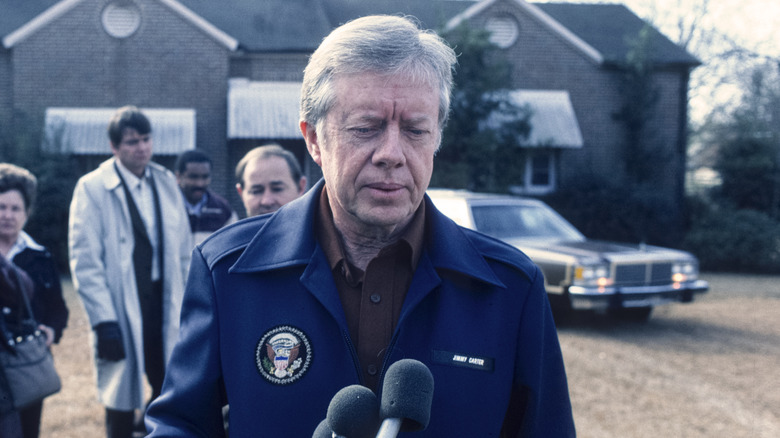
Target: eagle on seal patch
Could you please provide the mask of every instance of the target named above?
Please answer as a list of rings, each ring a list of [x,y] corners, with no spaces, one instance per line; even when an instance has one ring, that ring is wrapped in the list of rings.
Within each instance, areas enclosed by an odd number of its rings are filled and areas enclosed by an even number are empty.
[[[278,377],[282,377],[288,374],[287,370],[290,365],[295,362],[299,354],[300,342],[295,336],[290,333],[279,333],[271,338],[266,344],[267,357],[271,360],[274,365],[274,369],[273,374]]]

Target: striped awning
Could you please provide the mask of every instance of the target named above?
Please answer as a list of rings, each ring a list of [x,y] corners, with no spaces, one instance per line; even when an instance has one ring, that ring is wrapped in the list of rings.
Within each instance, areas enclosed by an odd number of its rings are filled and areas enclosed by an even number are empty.
[[[530,125],[531,129],[529,137],[522,142],[522,147],[582,148],[584,143],[577,119],[567,91],[561,90],[514,90],[509,92],[511,98],[519,106],[527,105],[531,111]]]
[[[228,96],[228,113],[227,118],[229,139],[298,139],[302,138],[299,126],[299,106],[301,82],[260,82],[239,78],[230,80]]]
[[[260,82],[243,79],[231,79],[229,87],[228,104],[228,139],[301,139],[299,126],[299,105],[301,84],[297,82]],[[553,90],[515,90],[508,92],[517,105],[528,105],[532,113],[530,122],[532,127],[530,136],[521,143],[525,147],[542,147],[579,148],[583,147],[582,135],[567,91]]]
[[[116,108],[47,108],[45,116],[45,127],[43,149],[49,151],[81,155],[96,154],[110,154],[111,152],[107,129],[109,121],[116,111]],[[195,149],[196,133],[196,118],[194,109],[182,109],[140,108],[149,119],[152,127],[153,149],[155,155],[177,155],[184,151]]]

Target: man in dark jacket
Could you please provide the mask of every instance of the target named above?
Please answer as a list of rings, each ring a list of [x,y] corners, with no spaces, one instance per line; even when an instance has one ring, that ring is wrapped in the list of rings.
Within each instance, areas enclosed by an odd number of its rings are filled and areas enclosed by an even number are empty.
[[[213,192],[209,188],[211,182],[212,162],[208,155],[199,150],[190,150],[184,152],[179,156],[175,165],[175,171],[176,179],[184,198],[194,243],[199,244],[212,233],[224,226],[237,221],[237,216],[230,206],[227,200]]]
[[[380,394],[387,367],[403,358],[417,359],[429,367],[435,383],[429,423],[423,437],[555,437],[575,435],[563,361],[540,270],[521,252],[496,240],[459,227],[437,210],[425,195],[449,106],[455,53],[435,34],[421,30],[405,17],[373,16],[355,20],[333,31],[313,54],[304,73],[301,104],[301,129],[312,159],[322,168],[324,178],[306,194],[272,214],[250,219],[216,233],[195,251],[183,303],[180,340],[175,349],[161,396],[151,407],[146,418],[152,437],[219,436],[222,432],[220,406],[231,403],[230,437],[269,436],[310,436],[326,413],[331,397],[344,386],[360,384]]]

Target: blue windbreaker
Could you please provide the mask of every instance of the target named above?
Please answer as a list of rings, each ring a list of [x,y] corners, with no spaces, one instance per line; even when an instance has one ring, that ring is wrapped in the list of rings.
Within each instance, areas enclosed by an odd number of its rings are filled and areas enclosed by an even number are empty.
[[[325,417],[330,400],[340,388],[361,382],[358,361],[329,265],[314,233],[318,200],[323,184],[321,180],[309,193],[272,214],[244,220],[220,230],[195,249],[184,299],[180,337],[167,370],[163,393],[149,408],[146,420],[152,437],[215,437],[223,434],[222,404],[230,403],[230,437],[309,437]],[[381,371],[402,358],[412,358],[427,364],[434,377],[434,391],[430,422],[426,430],[407,434],[420,437],[567,437],[575,435],[564,366],[541,272],[525,255],[509,245],[456,225],[440,213],[426,196],[426,231],[423,250]],[[511,434],[501,435],[505,423]]]

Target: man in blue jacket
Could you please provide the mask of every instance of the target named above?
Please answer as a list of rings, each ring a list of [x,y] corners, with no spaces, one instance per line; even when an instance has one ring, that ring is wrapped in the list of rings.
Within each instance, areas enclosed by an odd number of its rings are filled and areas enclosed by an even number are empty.
[[[304,73],[301,103],[301,129],[311,157],[322,169],[324,178],[304,196],[271,214],[249,219],[223,229],[195,249],[185,296],[180,337],[167,372],[163,393],[151,407],[146,418],[152,437],[219,436],[223,433],[221,406],[230,403],[230,437],[310,436],[326,413],[331,397],[342,387],[361,383],[379,394],[388,365],[410,357],[428,365],[434,377],[435,386],[429,424],[419,436],[444,437],[547,437],[574,436],[574,428],[562,356],[539,269],[522,253],[496,240],[459,227],[436,210],[425,194],[448,112],[455,54],[440,38],[402,17],[372,16],[355,20],[333,31],[312,56]]]

